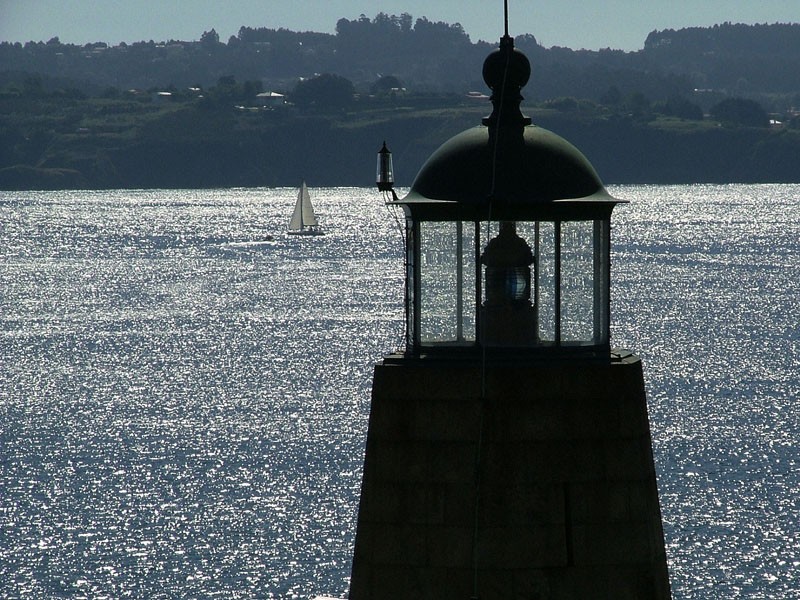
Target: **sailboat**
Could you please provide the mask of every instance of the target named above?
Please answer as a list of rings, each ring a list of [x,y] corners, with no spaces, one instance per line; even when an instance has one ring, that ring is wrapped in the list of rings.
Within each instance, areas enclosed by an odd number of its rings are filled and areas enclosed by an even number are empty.
[[[290,220],[288,228],[288,234],[293,235],[321,235],[324,233],[320,227],[313,208],[306,183],[303,181],[299,191],[293,214]]]

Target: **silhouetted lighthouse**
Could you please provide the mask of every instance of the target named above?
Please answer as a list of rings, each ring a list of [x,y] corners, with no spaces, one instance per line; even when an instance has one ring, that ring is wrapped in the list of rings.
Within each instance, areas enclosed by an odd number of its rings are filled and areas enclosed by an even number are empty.
[[[585,157],[561,137],[534,125],[520,112],[520,91],[530,77],[529,63],[507,34],[484,63],[483,76],[492,93],[493,113],[479,126],[462,132],[443,144],[422,167],[408,195],[401,200],[394,195],[390,153],[384,145],[379,155],[378,184],[406,214],[406,341],[404,350],[376,365],[350,591],[351,600],[563,598],[666,599],[670,594],[641,363],[637,356],[610,347],[610,217],[616,204]]]

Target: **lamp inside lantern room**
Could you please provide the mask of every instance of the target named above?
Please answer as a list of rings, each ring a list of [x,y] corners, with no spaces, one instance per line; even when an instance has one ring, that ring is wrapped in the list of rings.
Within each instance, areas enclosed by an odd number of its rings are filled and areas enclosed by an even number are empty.
[[[484,267],[484,300],[480,309],[482,328],[481,338],[485,343],[517,345],[536,338],[536,307],[531,301],[531,265],[535,265],[535,259],[530,245],[516,233],[516,223],[512,221],[501,221],[499,225],[499,233],[487,243],[480,260]]]

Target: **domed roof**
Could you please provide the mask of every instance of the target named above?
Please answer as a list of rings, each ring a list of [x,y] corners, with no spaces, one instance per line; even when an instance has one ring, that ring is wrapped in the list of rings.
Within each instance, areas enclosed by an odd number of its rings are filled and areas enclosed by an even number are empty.
[[[408,195],[401,201],[417,216],[440,219],[538,219],[603,218],[609,215],[617,201],[608,194],[592,165],[578,149],[561,137],[543,128],[531,125],[531,120],[520,113],[521,89],[529,80],[530,66],[527,58],[513,47],[513,39],[506,35],[501,39],[500,48],[488,56],[484,63],[483,78],[492,90],[493,113],[480,126],[469,129],[451,138],[430,156],[417,175]]]
[[[488,126],[478,126],[459,133],[447,141],[429,157],[417,175],[408,194],[403,200],[404,204],[425,204],[441,202],[450,202],[460,204],[460,214],[480,215],[487,213],[499,219],[507,210],[539,213],[557,210],[553,202],[578,201],[587,209],[586,203],[602,205],[609,211],[617,201],[608,194],[592,165],[578,149],[563,138],[545,128],[529,125],[521,128],[521,135],[507,136],[496,145]]]

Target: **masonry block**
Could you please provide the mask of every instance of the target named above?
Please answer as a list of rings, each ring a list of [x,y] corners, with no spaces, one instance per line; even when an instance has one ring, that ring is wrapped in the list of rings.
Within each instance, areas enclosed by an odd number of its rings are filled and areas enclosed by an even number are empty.
[[[394,358],[376,366],[355,546],[350,597],[354,600],[463,600],[476,594],[483,600],[582,598],[667,600],[670,594],[641,363],[636,356],[604,361],[571,357],[565,360],[492,362]]]

